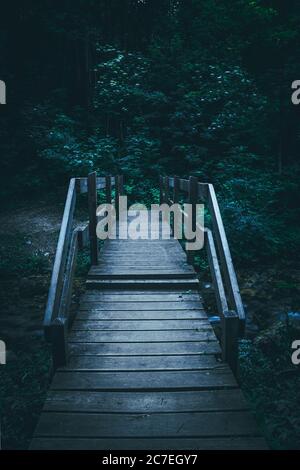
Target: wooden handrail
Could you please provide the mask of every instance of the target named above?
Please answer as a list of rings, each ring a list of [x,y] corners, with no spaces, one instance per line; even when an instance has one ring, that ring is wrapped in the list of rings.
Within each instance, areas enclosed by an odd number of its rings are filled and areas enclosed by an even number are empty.
[[[222,219],[217,199],[213,185],[206,183],[198,183],[198,196],[202,201],[207,203],[211,216],[213,228],[213,236],[215,237],[222,267],[222,272],[224,276],[226,288],[228,292],[230,307],[238,313],[239,318],[242,323],[245,321],[245,312],[241,298],[236,275]],[[179,179],[179,186],[180,190],[189,194],[190,188],[190,180],[186,179]],[[174,188],[174,177],[162,177],[163,184],[161,188],[165,188],[165,181],[168,180],[168,188]],[[162,196],[166,201],[168,198],[166,192]]]
[[[212,184],[208,184],[208,207],[209,207],[212,219],[213,231],[214,232],[221,261],[222,265],[225,282],[228,291],[231,308],[236,311],[241,322],[245,322],[245,313],[239,289],[236,275],[224,227],[214,188]]]
[[[97,177],[96,173],[92,173],[86,178],[72,178],[70,181],[61,226],[55,257],[44,320],[44,326],[46,339],[52,343],[53,357],[54,368],[65,365],[67,361],[67,333],[70,321],[70,317],[69,313],[70,307],[74,275],[78,250],[83,248],[90,242],[92,264],[97,264],[98,256],[98,247],[96,235],[96,227],[97,189],[106,189],[106,194],[107,202],[111,202],[111,187],[116,185],[120,195],[122,192],[123,178],[119,176],[117,177]],[[89,223],[82,227],[78,227],[72,231],[77,194],[88,193],[89,195]]]
[[[193,204],[197,204],[197,198],[204,202],[207,202],[212,221],[212,230],[204,229],[205,233],[205,243],[216,299],[219,314],[221,319],[222,331],[222,336],[221,340],[223,360],[229,363],[235,373],[237,369],[238,349],[238,338],[239,334],[244,332],[245,318],[245,313],[240,294],[237,280],[226,235],[217,199],[213,185],[206,183],[197,183],[196,179],[192,177],[189,180],[176,177],[160,177],[160,201],[171,205],[179,201],[179,190],[188,194],[188,201]],[[226,290],[228,294],[228,300],[224,287],[222,274],[225,280]],[[170,189],[173,189],[173,201],[170,195]],[[214,237],[216,239],[218,254],[215,246]],[[188,216],[182,209],[182,214],[186,217]],[[188,253],[189,260],[194,258]],[[222,271],[219,264],[218,255],[219,255]],[[197,224],[198,229],[203,229]]]
[[[47,303],[44,320],[44,326],[46,330],[46,338],[47,336],[47,329],[58,315],[62,286],[62,279],[70,238],[76,200],[76,181],[73,177],[70,182],[65,205],[61,228],[58,241],[55,258],[52,274],[49,291]]]
[[[108,177],[97,177],[96,182],[97,180],[97,190],[105,189],[106,188],[107,180],[109,178],[111,182],[111,187],[115,187],[116,177],[112,177],[108,176]],[[77,177],[76,180],[78,191],[79,193],[83,194],[88,192],[88,178],[86,177]]]

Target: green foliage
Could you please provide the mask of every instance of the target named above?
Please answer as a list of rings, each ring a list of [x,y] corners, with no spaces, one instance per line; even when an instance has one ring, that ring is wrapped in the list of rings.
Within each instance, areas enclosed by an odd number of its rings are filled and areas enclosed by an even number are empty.
[[[298,339],[299,333],[281,322],[260,334],[253,344],[249,339],[240,342],[240,367],[242,387],[252,405],[258,421],[272,449],[299,449],[300,435],[299,391],[300,379],[297,367],[292,365],[291,358],[292,351],[291,346],[293,339]]]
[[[44,341],[35,337],[28,337],[14,345],[14,351],[9,352],[6,366],[0,368],[0,407],[2,438],[2,446],[6,449],[27,449],[43,405],[50,380],[51,361],[49,348]]]
[[[85,278],[90,268],[90,254],[88,249],[86,249],[82,251],[79,251],[77,255],[76,268],[76,275],[80,277]]]
[[[5,278],[13,276],[24,275],[28,276],[45,273],[49,265],[48,259],[44,255],[44,254],[37,251],[33,253],[28,253],[26,242],[24,235],[16,233],[15,236],[0,234],[0,278]]]
[[[297,0],[76,0],[60,3],[28,1],[15,0],[2,8],[0,35],[1,78],[8,82],[8,103],[0,119],[1,162],[3,178],[0,190],[0,201],[5,207],[16,199],[54,192],[72,176],[83,176],[95,169],[99,175],[125,174],[125,190],[130,204],[137,201],[148,206],[159,201],[158,174],[197,175],[201,181],[215,184],[235,265],[266,267],[268,263],[284,266],[285,260],[297,266],[300,243],[299,183],[300,169],[298,157],[300,141],[299,109],[291,104],[291,82],[299,77],[300,19]],[[259,346],[243,342],[241,359],[244,384],[269,433],[273,447],[288,448],[294,445],[292,426],[298,431],[297,401],[294,391],[299,386],[298,379],[287,380],[284,373],[277,375],[275,368],[287,365],[285,334],[282,329],[275,356],[264,357]],[[28,387],[23,405],[16,394],[9,403],[10,387],[15,391],[21,372],[18,364],[0,383],[0,391],[7,401],[6,410],[14,416],[6,438],[10,447],[23,446],[24,440],[18,433],[29,435],[26,422],[33,424],[25,408],[36,413],[48,377],[41,363],[46,358],[33,351],[27,354],[24,345],[24,377],[33,378],[34,390]],[[0,277],[6,277],[44,273],[49,266],[42,253],[25,251],[26,240],[19,234],[9,239],[0,237]],[[79,253],[77,275],[85,276],[88,264],[88,253]],[[201,255],[195,259],[199,270],[207,269],[207,260]],[[294,290],[291,286],[278,283],[278,290]],[[42,366],[35,370],[29,365],[30,359]],[[17,417],[13,409],[15,399],[17,409],[23,408]],[[99,192],[99,202],[105,202],[104,192]],[[206,225],[211,223],[206,212]]]
[[[14,111],[1,128],[0,135],[4,150],[3,170],[8,176],[1,188],[3,202],[13,192],[39,191],[65,184],[69,176],[84,175],[94,169],[100,174],[124,174],[131,201],[151,203],[152,191],[158,188],[158,174],[198,175],[201,180],[215,183],[236,263],[249,264],[261,260],[267,262],[277,256],[299,251],[300,236],[298,227],[299,209],[295,204],[299,191],[299,164],[296,159],[299,146],[299,126],[295,108],[290,104],[290,92],[279,91],[296,78],[297,64],[295,53],[300,42],[299,30],[296,26],[299,15],[293,0],[282,3],[275,0],[234,0],[230,2],[210,0],[164,1],[154,5],[151,1],[111,2],[102,16],[103,2],[88,1],[88,7],[82,10],[82,2],[77,0],[71,9],[63,5],[56,10],[48,6],[44,10],[32,4],[22,26],[41,36],[41,30],[35,30],[37,18],[43,23],[46,37],[51,34],[56,41],[77,44],[80,58],[74,61],[49,49],[47,58],[56,69],[63,59],[63,79],[53,84],[43,77],[43,86],[49,89],[46,98],[32,88],[19,110],[17,120]],[[284,173],[277,176],[278,133],[283,143]],[[112,34],[106,28],[107,12],[112,29],[121,33]],[[42,58],[33,56],[37,69],[43,62]],[[120,27],[120,13],[125,14],[126,23]],[[4,37],[9,45],[9,31],[5,29]],[[18,124],[12,129],[16,139],[11,138],[12,121]],[[67,81],[71,69],[74,83]],[[81,62],[89,66],[89,70],[82,69]],[[144,25],[142,35],[138,24]]]

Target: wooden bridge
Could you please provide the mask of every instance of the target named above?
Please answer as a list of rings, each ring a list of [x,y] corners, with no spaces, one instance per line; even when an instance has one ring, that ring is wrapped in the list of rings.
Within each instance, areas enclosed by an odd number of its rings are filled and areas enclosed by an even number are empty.
[[[211,228],[205,230],[205,244],[221,322],[222,338],[218,341],[207,317],[199,289],[199,282],[192,264],[194,252],[186,254],[178,240],[161,236],[167,222],[159,221],[152,229],[160,236],[156,239],[108,239],[99,252],[96,230],[97,189],[105,189],[107,202],[112,202],[112,187],[117,214],[119,197],[123,192],[123,177],[97,178],[95,172],[87,178],[71,179],[56,254],[44,323],[47,339],[52,343],[55,374],[31,445],[31,449],[243,449],[263,449],[267,446],[258,433],[255,423],[236,380],[238,336],[243,334],[245,315],[216,196],[212,185],[199,183],[193,176],[189,180],[165,177],[160,180],[160,201],[170,205],[187,200],[192,206],[192,224],[196,226],[196,202],[203,201],[210,210]],[[91,266],[86,283],[86,289],[75,317],[70,314],[70,303],[77,251],[90,244]],[[88,192],[89,210],[89,222],[85,227],[73,228],[73,217],[77,194]],[[149,230],[148,223],[141,231],[144,236]],[[182,205],[183,216],[187,216]],[[119,234],[120,224],[116,222]]]

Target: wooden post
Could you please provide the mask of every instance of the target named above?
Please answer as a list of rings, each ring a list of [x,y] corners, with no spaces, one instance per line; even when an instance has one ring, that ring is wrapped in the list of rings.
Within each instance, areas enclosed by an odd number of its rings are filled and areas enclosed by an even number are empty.
[[[53,366],[55,371],[58,367],[62,367],[66,365],[68,360],[67,336],[68,322],[66,318],[62,318],[58,317],[53,322],[50,327],[50,334],[51,336],[52,348]]]
[[[222,329],[222,337],[221,341],[222,347],[222,359],[229,364],[232,370],[235,375],[237,374],[238,360],[238,346],[239,324],[239,318],[235,311],[228,311],[224,313],[221,319]]]
[[[164,200],[164,189],[163,178],[161,175],[159,178],[160,195],[160,205],[163,204]]]
[[[83,236],[83,232],[84,231],[80,230],[78,232],[78,250],[81,251],[82,251],[84,247]]]
[[[105,179],[106,197],[106,202],[107,204],[111,204],[112,199],[111,188],[111,176],[106,176]]]
[[[196,206],[198,198],[198,178],[193,176],[190,176],[189,181],[189,186],[188,201],[192,206],[192,230],[195,231],[196,229],[196,220],[197,222],[196,214]],[[194,260],[194,252],[190,251],[188,251],[187,257],[188,263],[193,264]]]
[[[97,223],[97,218],[96,214],[97,206],[97,180],[96,171],[88,175],[88,194],[89,216],[89,233],[90,241],[91,263],[93,265],[98,265],[98,244],[96,231]]]
[[[115,201],[116,215],[118,219],[119,217],[119,198],[123,193],[123,176],[121,175],[119,175],[115,177]]]
[[[119,175],[118,178],[119,195],[120,196],[122,196],[124,193],[124,177],[123,175]]]
[[[165,203],[169,204],[169,190],[170,192],[169,178],[167,175],[164,179],[165,196]]]
[[[189,179],[189,193],[188,200],[189,198],[189,203],[192,204],[192,230],[195,231],[196,229],[196,206],[198,198],[198,178],[196,177],[191,176]]]
[[[174,182],[173,195],[173,199],[174,203],[178,203],[179,201],[179,196],[180,180],[178,176],[174,176]]]

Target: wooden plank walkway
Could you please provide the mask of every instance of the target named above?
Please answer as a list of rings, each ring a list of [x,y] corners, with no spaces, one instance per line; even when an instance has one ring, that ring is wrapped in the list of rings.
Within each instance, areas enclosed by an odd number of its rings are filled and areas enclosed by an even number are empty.
[[[267,447],[260,436],[244,398],[228,365],[222,362],[220,347],[206,314],[198,290],[198,282],[194,269],[187,264],[184,252],[177,240],[117,240],[108,240],[101,252],[99,264],[91,268],[87,280],[87,291],[82,297],[79,309],[68,338],[70,355],[67,366],[58,369],[55,374],[30,449],[181,449],[263,449]]]

